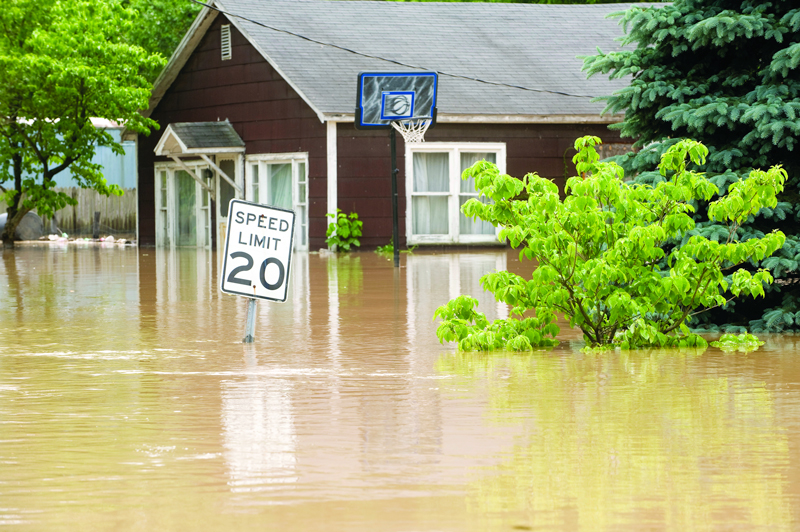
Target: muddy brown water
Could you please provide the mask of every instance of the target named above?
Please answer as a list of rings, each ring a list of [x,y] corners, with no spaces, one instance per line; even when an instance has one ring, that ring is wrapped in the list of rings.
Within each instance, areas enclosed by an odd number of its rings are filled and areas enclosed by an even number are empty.
[[[296,254],[287,303],[260,303],[254,345],[242,345],[246,301],[216,290],[217,256],[207,251],[141,249],[70,244],[66,246],[21,245],[0,260],[0,528],[19,530],[270,530],[293,531],[695,530],[797,530],[800,515],[800,361],[796,336],[773,336],[755,353],[653,351],[581,353],[579,335],[565,327],[559,347],[530,354],[462,354],[436,340],[433,310],[460,292],[476,295],[489,318],[508,313],[478,288],[479,276],[498,267],[525,272],[512,251],[403,255],[401,269],[372,252],[338,256]]]

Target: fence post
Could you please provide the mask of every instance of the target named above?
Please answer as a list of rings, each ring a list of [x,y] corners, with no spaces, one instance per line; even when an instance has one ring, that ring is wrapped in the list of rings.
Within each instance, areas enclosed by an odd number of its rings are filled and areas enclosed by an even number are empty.
[[[100,216],[100,212],[95,210],[94,215],[94,219],[92,229],[93,239],[99,239],[100,233],[100,222],[99,224]]]

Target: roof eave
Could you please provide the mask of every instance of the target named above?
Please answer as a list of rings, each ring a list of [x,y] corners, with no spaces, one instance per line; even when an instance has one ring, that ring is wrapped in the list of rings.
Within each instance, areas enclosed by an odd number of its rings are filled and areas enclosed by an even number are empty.
[[[538,115],[528,114],[499,115],[477,114],[457,114],[437,113],[437,123],[470,124],[612,124],[621,122],[624,118],[624,114],[542,114]],[[328,113],[323,115],[323,121],[340,122],[354,122],[354,114],[346,113]]]

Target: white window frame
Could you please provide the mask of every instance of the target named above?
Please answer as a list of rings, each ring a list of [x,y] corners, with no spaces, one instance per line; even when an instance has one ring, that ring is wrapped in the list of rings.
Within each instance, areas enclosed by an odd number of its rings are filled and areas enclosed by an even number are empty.
[[[425,142],[423,143],[406,143],[405,154],[406,198],[406,237],[408,245],[431,244],[492,244],[503,245],[496,239],[500,228],[495,228],[495,233],[490,235],[461,235],[459,220],[459,201],[461,176],[460,167],[460,153],[465,152],[469,153],[492,152],[496,154],[496,163],[501,173],[506,173],[506,143],[450,142]],[[413,188],[413,153],[449,153],[449,176],[450,192],[432,193],[428,192],[414,193]],[[413,215],[412,211],[413,203],[412,198],[417,195],[422,196],[444,195],[448,197],[448,223],[449,233],[445,235],[413,234],[412,229]]]
[[[255,201],[253,166],[258,165],[259,169],[257,186],[259,193],[258,203],[264,204],[262,198],[265,198],[268,184],[266,166],[270,164],[291,164],[292,178],[292,208],[297,214],[301,207],[306,216],[298,216],[295,221],[296,229],[294,249],[300,251],[307,251],[309,239],[308,228],[309,167],[308,160],[308,152],[295,152],[293,153],[261,154],[245,155],[245,193],[248,201]]]
[[[174,208],[175,202],[176,171],[185,171],[181,166],[173,162],[159,162],[154,164],[155,180],[156,230],[156,247],[176,247],[177,213]],[[198,225],[196,229],[197,240],[195,248],[211,249],[211,200],[209,196],[207,204],[203,206],[203,200],[209,192],[193,179],[196,189],[196,195],[195,214]],[[202,178],[204,171],[209,169],[208,164],[200,160],[182,162]],[[162,180],[162,172],[166,172],[167,177],[166,190],[167,196],[163,202]],[[213,178],[205,180],[208,186],[214,188]],[[162,201],[166,206],[162,208]]]

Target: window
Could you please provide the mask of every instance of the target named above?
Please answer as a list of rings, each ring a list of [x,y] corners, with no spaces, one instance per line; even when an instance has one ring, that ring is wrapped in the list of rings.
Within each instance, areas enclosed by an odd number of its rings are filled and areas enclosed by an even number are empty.
[[[290,154],[268,154],[247,156],[247,198],[254,202],[294,211],[296,215],[295,224],[294,246],[295,250],[308,250],[308,196],[307,153],[292,153]]]
[[[497,229],[490,224],[480,220],[474,221],[461,213],[461,206],[471,198],[479,198],[473,180],[465,181],[461,179],[462,172],[479,160],[485,160],[497,164],[501,172],[505,172],[505,143],[426,143],[421,145],[406,145],[406,188],[408,212],[406,218],[406,232],[409,245],[429,243],[497,243]],[[489,202],[485,197],[479,201]]]

